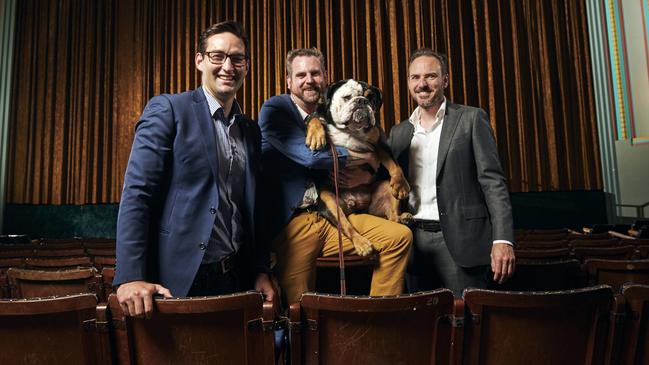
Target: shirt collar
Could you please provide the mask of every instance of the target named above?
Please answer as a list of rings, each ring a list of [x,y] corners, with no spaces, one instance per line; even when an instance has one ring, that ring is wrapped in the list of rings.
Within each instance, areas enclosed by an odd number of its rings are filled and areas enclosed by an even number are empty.
[[[297,108],[304,122],[308,116],[310,114],[305,111],[296,103],[292,94],[289,94],[292,102]]]
[[[211,116],[214,116],[217,111],[218,110],[223,108],[216,98],[210,93],[207,90],[204,86],[202,86],[205,96],[207,100]],[[242,113],[241,109],[236,99],[234,101],[230,112],[230,116],[229,120],[236,120]]]
[[[424,131],[420,124],[420,115],[421,111],[419,105],[413,112],[409,118],[409,122],[414,126],[416,131]],[[443,122],[444,117],[447,104],[445,96],[444,99],[438,110],[436,114],[436,121],[432,128],[433,129]]]

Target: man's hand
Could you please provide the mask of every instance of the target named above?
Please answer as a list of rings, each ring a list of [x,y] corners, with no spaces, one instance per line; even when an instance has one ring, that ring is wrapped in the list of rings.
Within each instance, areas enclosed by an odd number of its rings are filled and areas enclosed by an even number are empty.
[[[140,318],[150,318],[153,310],[153,295],[160,294],[168,298],[172,297],[170,291],[166,288],[158,284],[151,283],[144,281],[133,281],[119,285],[117,292],[117,298],[121,308],[125,315]]]
[[[360,166],[364,164],[369,164],[375,172],[380,167],[380,162],[376,153],[374,152],[359,152],[351,150],[348,150],[349,157],[348,158],[345,167],[351,167]]]
[[[259,273],[256,278],[254,287],[256,291],[260,292],[264,295],[265,301],[269,302],[273,302],[275,294],[275,290],[273,285],[267,273]]]
[[[492,245],[491,258],[491,267],[494,274],[493,280],[499,284],[503,283],[513,275],[515,268],[515,257],[513,248],[511,245],[504,243],[496,243]]]
[[[340,188],[347,189],[353,188],[361,185],[365,185],[374,182],[375,178],[374,174],[371,173],[365,169],[356,167],[347,167],[339,172],[338,181]],[[334,176],[332,170],[329,175],[330,180],[333,185],[334,180]]]

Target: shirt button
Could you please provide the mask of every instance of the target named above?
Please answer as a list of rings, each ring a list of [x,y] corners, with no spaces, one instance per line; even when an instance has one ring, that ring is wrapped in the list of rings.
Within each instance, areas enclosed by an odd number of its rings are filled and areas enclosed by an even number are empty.
[[[210,214],[214,214],[216,213],[216,209],[214,207],[210,207]]]
[[[199,246],[201,250],[205,250],[206,248],[206,244],[203,242],[201,242]]]

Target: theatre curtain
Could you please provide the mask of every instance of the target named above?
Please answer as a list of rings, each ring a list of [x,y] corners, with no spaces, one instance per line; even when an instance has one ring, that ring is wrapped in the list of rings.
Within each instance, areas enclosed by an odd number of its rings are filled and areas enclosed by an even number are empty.
[[[414,107],[408,93],[406,79],[409,53],[425,45],[449,54],[451,81],[446,97],[455,102],[482,107],[489,113],[511,191],[569,190],[598,189],[602,187],[587,29],[585,1],[409,0],[292,0],[205,1],[191,0],[62,0],[58,1],[24,0],[17,2],[15,52],[10,124],[7,193],[7,203],[60,204],[118,203],[136,121],[147,100],[155,94],[185,91],[199,86],[199,76],[193,64],[198,34],[212,23],[232,18],[243,23],[251,37],[251,70],[238,97],[246,113],[255,119],[264,100],[285,90],[284,59],[287,49],[316,46],[326,55],[330,81],[353,77],[374,84],[385,92],[380,121],[386,130],[408,116]]]

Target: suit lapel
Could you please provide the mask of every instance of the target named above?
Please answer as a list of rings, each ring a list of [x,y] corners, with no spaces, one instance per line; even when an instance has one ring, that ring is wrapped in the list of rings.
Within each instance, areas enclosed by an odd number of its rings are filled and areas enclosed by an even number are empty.
[[[293,118],[291,118],[301,129],[306,131],[306,126],[299,110],[295,103],[291,100],[290,94],[284,94],[286,97],[286,101],[289,105],[293,115]]]
[[[201,87],[194,91],[193,96],[194,101],[192,105],[196,120],[200,127],[202,134],[201,139],[204,145],[211,170],[216,181],[218,181],[218,165],[216,139],[213,122],[209,112],[209,107],[206,99]]]
[[[456,106],[449,101],[447,103],[446,113],[443,124],[441,133],[438,153],[436,177],[438,177],[444,165],[451,141],[458,125],[462,113]]]

